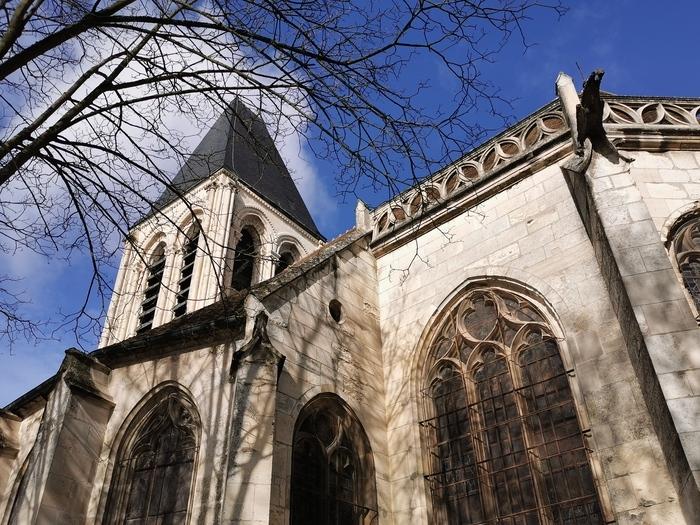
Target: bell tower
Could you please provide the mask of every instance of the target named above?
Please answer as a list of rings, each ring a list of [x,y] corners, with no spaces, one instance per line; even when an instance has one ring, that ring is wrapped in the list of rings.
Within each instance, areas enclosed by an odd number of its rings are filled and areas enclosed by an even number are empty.
[[[222,113],[155,204],[154,211],[133,226],[126,241],[100,345],[105,346],[151,330],[214,302],[229,290],[241,291],[270,278],[317,247],[323,240],[262,119],[237,98]]]

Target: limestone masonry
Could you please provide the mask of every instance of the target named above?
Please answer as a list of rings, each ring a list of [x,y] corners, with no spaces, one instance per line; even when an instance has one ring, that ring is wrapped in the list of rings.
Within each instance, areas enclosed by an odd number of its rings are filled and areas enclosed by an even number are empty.
[[[88,354],[70,349],[56,375],[0,410],[0,524],[210,524],[270,525],[539,524],[700,524],[700,100],[599,94],[601,72],[595,72],[580,95],[566,74],[556,79],[557,99],[418,185],[371,211],[358,202],[355,228],[327,242],[319,234],[262,121],[238,100],[221,116],[159,201],[160,212],[143,218],[129,233],[99,349]]]

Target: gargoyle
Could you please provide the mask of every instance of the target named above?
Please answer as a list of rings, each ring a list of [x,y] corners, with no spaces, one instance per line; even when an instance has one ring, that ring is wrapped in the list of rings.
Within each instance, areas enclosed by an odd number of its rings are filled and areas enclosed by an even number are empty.
[[[577,155],[583,155],[584,145],[586,138],[590,139],[594,149],[598,150],[599,148],[607,139],[603,125],[603,117],[604,103],[600,95],[600,85],[604,74],[604,70],[598,69],[591,73],[589,77],[583,84],[583,92],[581,96],[581,104],[577,105],[576,109],[577,131],[578,142],[577,147]]]
[[[577,105],[576,110],[577,143],[576,154],[581,158],[584,154],[584,147],[586,139],[590,139],[593,150],[609,158],[614,162],[620,159],[630,162],[634,160],[620,154],[617,149],[608,139],[603,124],[604,102],[600,94],[600,85],[605,72],[601,68],[591,73],[583,85],[583,92],[581,96],[581,103]]]

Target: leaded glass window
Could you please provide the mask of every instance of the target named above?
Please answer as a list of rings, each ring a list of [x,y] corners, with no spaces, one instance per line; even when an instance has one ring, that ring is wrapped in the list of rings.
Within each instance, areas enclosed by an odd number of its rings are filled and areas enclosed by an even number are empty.
[[[299,417],[294,436],[292,458],[291,525],[373,525],[377,523],[377,509],[373,462],[367,439],[363,429],[355,417],[336,396],[324,395],[314,399],[306,406]]]
[[[199,442],[199,426],[196,410],[178,391],[171,391],[165,395],[159,396],[159,401],[151,405],[142,416],[137,418],[135,428],[127,434],[116,464],[113,484],[110,495],[108,515],[108,523],[135,525],[166,524],[186,524]]]
[[[475,289],[467,294],[448,312],[432,340],[424,394],[426,420],[420,422],[429,454],[429,472],[427,476],[437,523],[468,525],[484,524],[515,525],[555,524],[590,525],[604,523],[586,447],[579,423],[567,373],[563,365],[556,340],[544,319],[526,299],[514,293],[492,289]]]
[[[674,249],[677,263],[683,279],[683,282],[691,297],[695,305],[696,309],[700,311],[700,218],[696,217],[681,226],[674,237]]]

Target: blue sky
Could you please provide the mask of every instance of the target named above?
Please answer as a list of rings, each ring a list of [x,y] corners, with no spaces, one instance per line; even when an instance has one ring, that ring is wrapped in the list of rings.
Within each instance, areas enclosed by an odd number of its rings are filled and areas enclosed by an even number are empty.
[[[700,97],[700,56],[698,52],[697,22],[700,18],[700,2],[687,0],[671,2],[643,1],[590,1],[569,3],[571,10],[562,19],[546,14],[525,24],[529,46],[526,51],[517,39],[512,40],[495,62],[484,66],[483,74],[501,88],[502,95],[512,101],[512,114],[515,119],[522,118],[554,98],[554,81],[559,71],[570,73],[580,87],[581,78],[577,66],[577,62],[585,74],[602,67],[606,72],[602,88],[615,94]],[[69,263],[55,259],[47,260],[33,254],[21,253],[11,258],[0,258],[0,272],[24,276],[23,287],[30,302],[25,311],[36,319],[57,318],[61,312],[73,312],[83,299],[89,276],[87,261],[76,257]],[[76,344],[71,331],[57,333],[57,339],[36,344],[19,341],[11,350],[0,346],[0,367],[3,371],[3,380],[0,384],[0,406],[3,406],[54,373],[60,364],[65,349]],[[330,238],[353,226],[355,201],[341,201],[334,197],[336,190],[333,186],[333,165],[313,158],[306,152],[304,166],[315,174],[303,183],[302,193],[309,197],[310,210],[322,232]],[[430,98],[439,99],[450,87],[443,84],[445,77],[438,64],[420,63],[420,69],[432,79]],[[385,200],[386,194],[363,191],[360,196],[372,206]],[[489,122],[486,115],[474,114],[475,121]],[[408,72],[405,79],[407,85],[414,81],[413,73]]]

